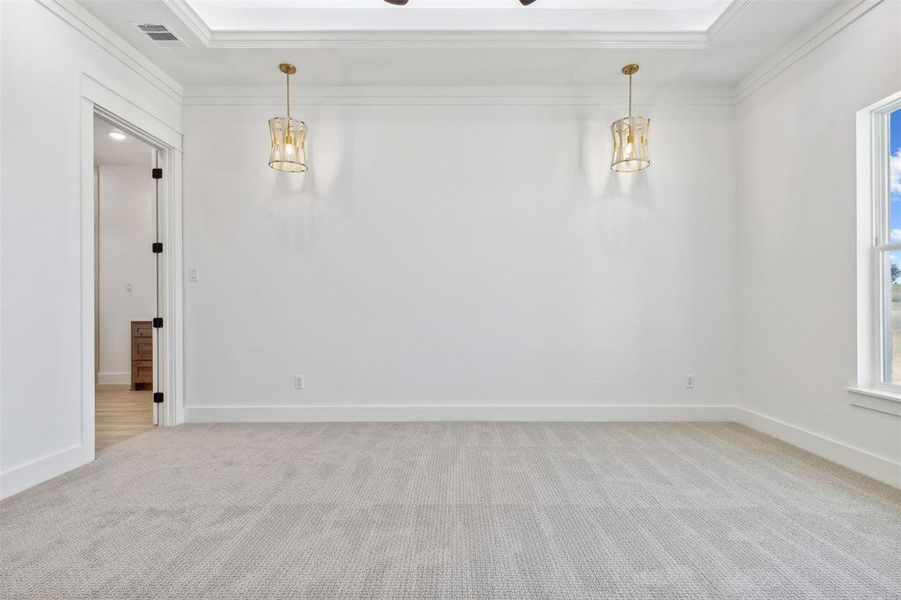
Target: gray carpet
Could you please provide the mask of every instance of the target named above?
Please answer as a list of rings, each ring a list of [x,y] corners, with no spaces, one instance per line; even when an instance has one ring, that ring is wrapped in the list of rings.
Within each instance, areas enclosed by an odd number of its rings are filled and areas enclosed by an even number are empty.
[[[762,598],[901,598],[901,492],[737,425],[721,424],[414,423],[410,424],[330,424],[196,425],[153,431],[105,450],[94,463],[0,503],[0,598],[18,598],[403,599]]]

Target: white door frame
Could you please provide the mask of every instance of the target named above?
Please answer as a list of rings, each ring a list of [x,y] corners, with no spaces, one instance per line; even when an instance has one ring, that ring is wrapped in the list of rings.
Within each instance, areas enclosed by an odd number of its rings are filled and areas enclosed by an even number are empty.
[[[183,296],[182,251],[182,137],[180,133],[90,76],[82,74],[81,91],[81,218],[82,353],[82,440],[90,460],[94,458],[95,430],[95,276],[94,271],[95,249],[94,164],[94,117],[99,115],[157,149],[164,175],[160,185],[159,236],[164,248],[160,264],[160,315],[164,320],[164,327],[156,330],[154,342],[160,348],[159,390],[164,392],[164,401],[159,412],[159,425],[164,426],[178,425],[184,421],[183,347],[182,300]]]

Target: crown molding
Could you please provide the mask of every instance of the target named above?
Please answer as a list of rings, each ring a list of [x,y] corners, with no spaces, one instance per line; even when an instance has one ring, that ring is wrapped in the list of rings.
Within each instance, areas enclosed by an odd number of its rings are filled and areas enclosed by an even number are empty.
[[[252,49],[267,48],[321,48],[330,49],[353,48],[580,48],[597,49],[671,49],[692,50],[707,49],[709,45],[705,34],[673,32],[635,33],[589,32],[532,32],[498,31],[483,32],[417,31],[343,32],[339,31],[305,32],[212,32],[207,36],[200,30],[189,26],[196,37],[208,48]]]
[[[780,74],[784,72],[826,42],[878,6],[886,0],[849,0],[841,4],[756,68],[737,85],[735,91],[736,103],[738,105]]]
[[[711,43],[719,36],[721,32],[728,28],[747,7],[751,4],[751,0],[734,0],[720,15],[711,25],[706,32],[707,40]]]
[[[447,87],[361,86],[326,87],[322,86],[308,86],[291,95],[297,105],[318,106],[424,105],[495,106],[624,106],[626,96],[622,86],[574,87],[523,87],[451,86]],[[186,87],[182,103],[186,106],[278,106],[284,102],[284,89],[280,86],[215,87]],[[733,91],[730,87],[653,88],[644,88],[634,95],[634,103],[645,106],[704,105],[731,106],[735,103]]]
[[[262,41],[254,32],[213,33],[183,0],[162,0],[206,47],[420,47],[424,46],[465,47],[499,47],[674,48],[705,48],[747,8],[753,0],[736,0],[711,26],[706,33],[658,33],[628,34],[528,32],[300,32],[264,34]],[[407,105],[428,104],[483,105],[605,105],[621,101],[619,88],[444,88],[364,87],[326,88],[306,88],[299,96],[310,105]],[[886,0],[847,0],[756,68],[733,88],[647,89],[635,96],[639,102],[669,104],[738,105],[780,74]],[[73,0],[35,0],[65,21],[173,100],[186,105],[245,105],[274,103],[282,95],[259,88],[185,88]],[[293,42],[279,41],[282,35],[294,36]]]
[[[563,31],[559,32],[539,31],[262,31],[212,31],[185,0],[163,0],[163,2],[206,48],[428,48],[588,48],[653,49],[705,49],[709,47],[707,34],[703,32],[615,32]],[[736,0],[727,12],[736,4],[741,4],[750,0]]]
[[[179,83],[85,9],[73,0],[35,0],[41,5],[70,25],[174,101],[181,103],[183,88]]]
[[[207,44],[211,48],[456,48],[564,48],[629,49],[705,49],[709,47],[705,34],[672,32],[635,33],[581,32],[519,32],[509,31],[463,32],[433,31],[429,32],[389,31],[383,32],[213,32]]]
[[[212,33],[206,24],[184,0],[162,0],[164,5],[182,22],[203,45],[208,46]]]

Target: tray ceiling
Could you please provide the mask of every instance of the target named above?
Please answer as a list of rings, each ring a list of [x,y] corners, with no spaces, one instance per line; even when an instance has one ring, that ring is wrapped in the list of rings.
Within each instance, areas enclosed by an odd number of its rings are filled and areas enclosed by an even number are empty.
[[[638,87],[734,87],[758,66],[804,32],[829,26],[844,11],[861,11],[861,6],[879,3],[872,0],[650,0],[539,0],[525,8],[515,0],[409,0],[408,6],[396,7],[379,0],[80,0],[83,7],[184,86],[246,86],[279,85],[278,62],[298,64],[297,86],[620,86],[620,66],[638,61],[642,66]],[[140,23],[163,24],[184,43],[163,48],[155,44],[135,26]]]
[[[381,31],[580,31],[603,32],[706,32],[732,4],[743,4],[741,0],[564,0],[536,0],[534,4],[524,8],[517,0],[410,0],[406,6],[395,6],[380,0],[214,0],[173,0],[171,3],[212,34],[219,32]]]

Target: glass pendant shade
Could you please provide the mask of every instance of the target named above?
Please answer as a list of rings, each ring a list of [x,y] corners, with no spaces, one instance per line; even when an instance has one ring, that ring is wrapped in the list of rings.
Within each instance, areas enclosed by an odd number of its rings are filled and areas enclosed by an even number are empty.
[[[293,173],[301,173],[307,171],[304,143],[307,127],[304,122],[291,118],[290,76],[297,72],[297,68],[293,65],[286,63],[281,63],[278,70],[286,75],[286,116],[270,118],[269,123],[271,147],[269,161],[269,166],[275,170]]]
[[[269,120],[269,124],[271,139],[271,150],[269,160],[269,166],[280,171],[298,173],[307,171],[304,146],[306,131],[306,124],[302,121],[288,117],[276,117]]]
[[[611,126],[614,148],[611,164],[611,170],[618,172],[636,172],[648,168],[650,164],[648,138],[650,119],[645,117],[637,116],[630,116],[615,121]]]
[[[618,172],[637,172],[645,169],[650,166],[648,139],[650,119],[645,117],[632,115],[632,76],[639,71],[639,64],[626,64],[620,71],[628,77],[628,116],[620,119],[612,123],[611,128],[614,146],[613,156],[611,162],[611,170]]]

